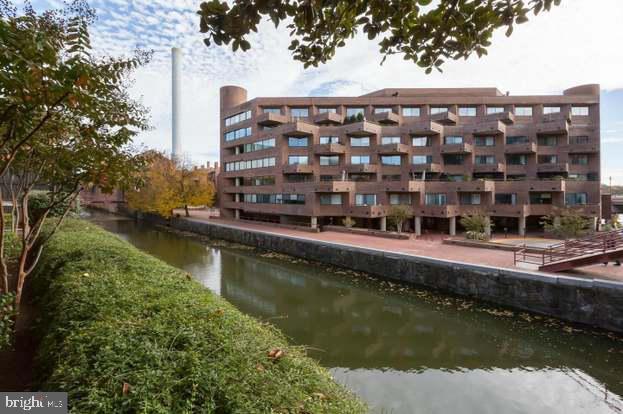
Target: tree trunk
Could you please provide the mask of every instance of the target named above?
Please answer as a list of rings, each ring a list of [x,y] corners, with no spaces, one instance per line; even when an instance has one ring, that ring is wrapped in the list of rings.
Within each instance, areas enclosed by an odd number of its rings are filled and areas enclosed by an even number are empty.
[[[184,207],[185,211],[185,215],[186,217],[190,217],[188,205],[185,205]]]

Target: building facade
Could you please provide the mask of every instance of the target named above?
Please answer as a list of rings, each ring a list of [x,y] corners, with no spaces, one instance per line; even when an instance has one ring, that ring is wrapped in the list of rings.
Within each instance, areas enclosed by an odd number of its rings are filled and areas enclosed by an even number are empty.
[[[493,88],[427,89],[384,89],[358,97],[287,97],[247,99],[246,89],[225,85],[220,92],[221,130],[221,171],[218,188],[221,213],[224,217],[306,225],[341,224],[348,216],[360,226],[385,230],[392,205],[405,205],[413,215],[408,227],[419,234],[426,228],[455,233],[459,216],[475,212],[489,215],[497,228],[525,234],[526,229],[538,228],[542,216],[569,208],[597,221],[600,217],[600,146],[599,85],[584,85],[565,90],[561,96],[511,96]]]

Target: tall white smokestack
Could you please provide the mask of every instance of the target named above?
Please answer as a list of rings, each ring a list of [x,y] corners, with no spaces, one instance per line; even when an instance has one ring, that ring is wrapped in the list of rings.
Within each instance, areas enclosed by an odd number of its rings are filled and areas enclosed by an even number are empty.
[[[180,136],[180,124],[179,120],[180,116],[180,106],[181,100],[180,95],[181,91],[180,84],[180,80],[181,76],[180,69],[182,58],[181,49],[173,47],[172,50],[172,158],[176,159],[180,159],[182,155],[181,141]]]

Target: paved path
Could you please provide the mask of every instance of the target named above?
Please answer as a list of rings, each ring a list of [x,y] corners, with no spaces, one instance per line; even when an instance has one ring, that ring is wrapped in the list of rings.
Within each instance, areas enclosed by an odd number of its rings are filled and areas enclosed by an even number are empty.
[[[488,249],[442,244],[442,240],[447,236],[440,234],[424,235],[417,239],[413,236],[407,240],[388,239],[364,235],[327,231],[315,233],[273,226],[268,223],[250,223],[211,217],[208,213],[200,210],[191,211],[191,219],[221,223],[246,229],[328,242],[346,244],[361,247],[435,258],[496,267],[514,268],[513,252]],[[607,279],[623,281],[623,267],[597,265],[587,267],[563,274],[577,277]]]

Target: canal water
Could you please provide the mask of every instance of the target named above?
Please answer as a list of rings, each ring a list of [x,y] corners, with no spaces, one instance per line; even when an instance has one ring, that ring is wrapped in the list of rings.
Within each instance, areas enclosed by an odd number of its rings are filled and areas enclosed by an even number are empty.
[[[126,219],[95,213],[90,219],[141,249],[192,274],[201,283],[233,304],[243,312],[276,325],[295,343],[309,347],[309,354],[330,370],[336,379],[367,401],[374,413],[565,413],[623,413],[623,339],[612,334],[585,331],[548,318],[512,311],[377,280],[352,272],[309,263],[272,253],[262,253],[247,247],[207,241],[162,230]]]

